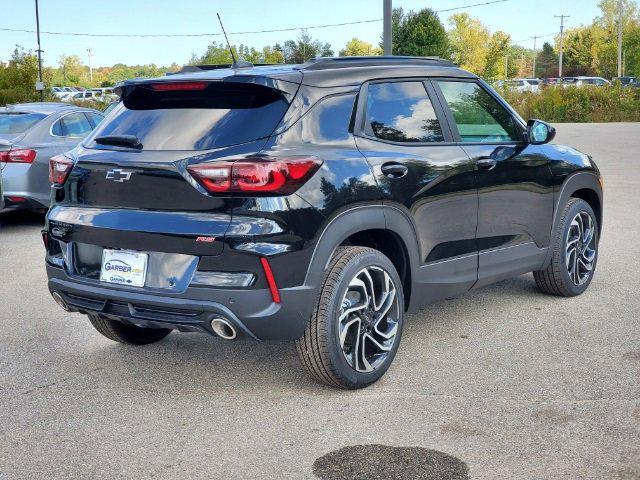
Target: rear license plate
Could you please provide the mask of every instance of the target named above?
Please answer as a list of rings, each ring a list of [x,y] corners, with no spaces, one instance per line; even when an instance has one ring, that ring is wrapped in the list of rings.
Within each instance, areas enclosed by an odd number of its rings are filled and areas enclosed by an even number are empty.
[[[148,254],[133,251],[104,249],[103,253],[100,280],[104,282],[140,287],[144,286],[147,266]]]

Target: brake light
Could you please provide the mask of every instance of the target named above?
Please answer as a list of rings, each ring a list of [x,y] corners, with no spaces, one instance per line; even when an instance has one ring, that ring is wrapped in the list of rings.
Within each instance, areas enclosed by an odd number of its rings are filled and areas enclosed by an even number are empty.
[[[32,163],[36,157],[37,153],[35,150],[29,149],[14,149],[4,152],[0,152],[0,162],[11,163]]]
[[[151,84],[151,88],[156,91],[199,91],[204,90],[207,86],[207,82],[176,82],[174,83],[157,83]]]
[[[193,165],[186,167],[190,174],[210,193],[223,193],[236,194],[241,193],[290,194],[294,192],[308,180],[321,166],[322,161],[312,156],[294,156],[285,158],[263,157],[256,157],[233,161],[224,161]]]
[[[49,179],[52,184],[60,186],[64,184],[73,167],[74,161],[62,154],[51,158],[49,162]]]

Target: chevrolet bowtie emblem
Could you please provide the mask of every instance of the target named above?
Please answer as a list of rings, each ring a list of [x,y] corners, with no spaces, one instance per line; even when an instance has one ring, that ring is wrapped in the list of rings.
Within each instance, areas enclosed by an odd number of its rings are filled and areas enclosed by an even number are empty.
[[[106,179],[121,183],[130,179],[133,172],[127,171],[120,169],[113,169],[108,171],[106,175]]]

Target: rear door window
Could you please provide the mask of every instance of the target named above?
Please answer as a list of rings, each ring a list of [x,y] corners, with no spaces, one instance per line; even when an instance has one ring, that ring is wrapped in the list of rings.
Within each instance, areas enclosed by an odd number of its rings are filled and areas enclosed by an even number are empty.
[[[437,82],[450,109],[462,142],[473,143],[492,143],[510,141],[516,141],[520,139],[516,122],[512,115],[492,96],[478,84],[473,82],[449,81],[439,81]]]
[[[423,83],[419,81],[407,81],[405,82],[395,82],[375,83],[368,85],[367,98],[365,133],[370,136],[389,141],[411,143],[444,142],[443,132],[430,99]]]
[[[216,82],[208,84],[203,88],[190,90],[155,90],[149,85],[137,86],[125,94],[123,100],[111,113],[108,120],[99,125],[93,137],[112,135],[135,135],[143,145],[144,150],[205,150],[239,144],[267,137],[273,132],[289,106],[281,93],[271,88],[253,84]],[[110,148],[93,144],[93,148]]]

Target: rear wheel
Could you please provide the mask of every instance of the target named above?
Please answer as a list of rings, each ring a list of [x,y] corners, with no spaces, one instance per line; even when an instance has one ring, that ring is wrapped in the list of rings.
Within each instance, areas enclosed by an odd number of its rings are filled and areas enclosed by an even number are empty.
[[[90,321],[95,329],[104,336],[114,341],[121,343],[135,345],[143,345],[156,342],[167,336],[171,331],[171,329],[165,329],[145,328],[127,324],[119,321],[110,319],[96,315],[88,315]]]
[[[538,287],[542,292],[553,295],[569,297],[579,295],[587,289],[593,277],[595,271],[598,253],[598,227],[595,215],[589,204],[580,198],[571,198],[567,203],[560,216],[555,236],[552,240],[552,259],[548,267],[544,270],[534,272],[534,278]]]
[[[394,358],[400,341],[404,314],[404,301],[401,281],[392,262],[378,250],[361,247],[340,247],[334,256],[325,275],[318,302],[303,336],[295,342],[302,364],[314,378],[329,385],[350,389],[363,388],[375,382],[386,372]]]

